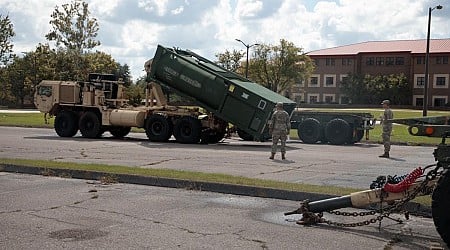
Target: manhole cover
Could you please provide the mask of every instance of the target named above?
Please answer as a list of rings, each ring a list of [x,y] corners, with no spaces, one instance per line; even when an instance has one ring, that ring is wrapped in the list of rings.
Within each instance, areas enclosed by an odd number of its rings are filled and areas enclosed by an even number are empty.
[[[49,233],[49,237],[52,238],[67,241],[74,241],[89,240],[105,236],[109,233],[98,230],[88,229],[63,229],[65,230],[60,230],[52,232]]]

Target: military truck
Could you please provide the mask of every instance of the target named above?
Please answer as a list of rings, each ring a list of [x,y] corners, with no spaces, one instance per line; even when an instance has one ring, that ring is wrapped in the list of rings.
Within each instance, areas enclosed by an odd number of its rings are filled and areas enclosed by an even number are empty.
[[[368,136],[369,131],[375,127],[375,120],[372,114],[368,113],[354,112],[336,112],[334,111],[326,112],[307,110],[295,110],[291,116],[291,128],[297,129],[298,136],[304,143],[308,143],[310,144],[319,142],[337,145],[346,144],[352,144],[361,141],[364,135]]]
[[[400,176],[379,176],[370,186],[370,190],[353,193],[349,195],[323,200],[308,202],[310,201],[303,201],[297,210],[285,213],[285,215],[298,214],[302,214],[302,218],[297,221],[298,224],[309,224],[324,223],[330,225],[345,227],[350,227],[367,225],[371,223],[381,222],[382,218],[391,218],[389,214],[400,211],[406,204],[417,196],[432,194],[432,202],[431,207],[433,220],[437,231],[449,248],[450,246],[450,214],[448,210],[450,207],[450,143],[446,143],[446,139],[450,137],[450,114],[449,116],[429,117],[398,119],[391,119],[392,122],[408,125],[408,130],[411,135],[418,136],[441,137],[442,140],[433,153],[436,163],[427,166],[414,169],[411,173]],[[372,215],[372,218],[362,221],[350,223],[344,223],[328,220],[322,217],[324,212],[328,212],[335,215],[360,216],[367,216]],[[359,213],[355,212],[335,211],[338,209],[347,207],[366,208],[370,204],[377,204],[380,206],[373,211]]]
[[[264,141],[270,137],[267,124],[277,102],[282,102],[289,113],[296,107],[294,102],[249,80],[231,72],[192,52],[178,49],[170,49],[159,45],[154,58],[144,66],[148,73],[145,105],[137,107],[129,105],[124,93],[123,82],[111,75],[92,73],[86,81],[43,81],[38,84],[35,94],[35,106],[43,113],[55,116],[54,127],[57,134],[62,137],[73,137],[79,130],[83,138],[98,138],[107,130],[115,137],[125,137],[130,131],[131,127],[144,128],[149,140],[163,142],[174,136],[178,143],[214,143],[220,141],[231,128],[230,123],[256,140]],[[176,92],[193,100],[197,107],[192,108],[168,105],[162,86]]]

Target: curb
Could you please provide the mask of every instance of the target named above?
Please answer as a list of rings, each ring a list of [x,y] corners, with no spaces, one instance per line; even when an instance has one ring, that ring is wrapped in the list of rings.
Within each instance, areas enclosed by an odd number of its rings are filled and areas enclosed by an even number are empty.
[[[333,195],[295,191],[251,186],[198,181],[192,181],[180,179],[159,177],[133,175],[127,174],[113,174],[104,172],[81,170],[75,170],[54,168],[38,167],[9,164],[0,164],[0,171],[6,172],[61,177],[91,180],[100,180],[106,177],[110,178],[114,182],[143,185],[173,188],[180,188],[190,190],[205,191],[237,195],[286,200],[299,201],[308,200],[312,201],[338,197]],[[431,217],[431,208],[415,202],[408,202],[404,207],[405,210],[411,213],[426,217]]]

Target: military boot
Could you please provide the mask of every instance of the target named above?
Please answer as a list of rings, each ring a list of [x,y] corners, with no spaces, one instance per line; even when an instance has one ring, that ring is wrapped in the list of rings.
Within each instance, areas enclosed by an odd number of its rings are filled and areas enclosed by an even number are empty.
[[[379,156],[381,158],[389,158],[390,156],[389,157],[389,152],[385,152],[384,154]]]
[[[269,159],[274,159],[275,153],[271,153],[271,157],[270,155]]]
[[[283,151],[282,156],[282,160],[285,160],[286,159],[285,154]]]

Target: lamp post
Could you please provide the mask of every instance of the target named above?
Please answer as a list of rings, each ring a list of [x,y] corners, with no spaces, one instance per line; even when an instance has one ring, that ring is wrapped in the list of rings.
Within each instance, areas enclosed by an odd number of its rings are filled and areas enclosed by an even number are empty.
[[[242,40],[238,39],[234,39],[237,41],[242,43],[246,48],[246,66],[245,77],[248,78],[248,71],[249,55],[249,50],[251,47],[261,45],[256,43],[255,44],[251,44],[251,45],[244,43]]]
[[[428,93],[429,69],[429,56],[430,36],[431,16],[432,11],[435,9],[440,9],[444,8],[440,5],[438,5],[432,8],[429,8],[428,16],[428,20],[427,41],[426,47],[425,66],[425,71],[424,88],[423,109],[423,117],[427,116],[428,102]]]

